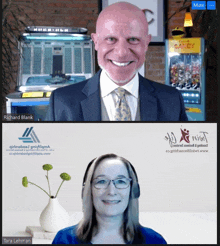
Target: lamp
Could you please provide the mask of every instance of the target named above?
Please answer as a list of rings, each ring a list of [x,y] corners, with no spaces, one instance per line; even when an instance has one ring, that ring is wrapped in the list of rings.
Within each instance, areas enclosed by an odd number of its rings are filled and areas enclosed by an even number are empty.
[[[184,25],[186,33],[186,38],[188,38],[192,37],[191,32],[191,28],[193,25],[192,17],[190,11],[190,7],[188,7],[185,14]]]
[[[185,14],[184,25],[184,27],[189,27],[193,26],[192,16],[191,15],[190,11],[190,7],[188,7]]]

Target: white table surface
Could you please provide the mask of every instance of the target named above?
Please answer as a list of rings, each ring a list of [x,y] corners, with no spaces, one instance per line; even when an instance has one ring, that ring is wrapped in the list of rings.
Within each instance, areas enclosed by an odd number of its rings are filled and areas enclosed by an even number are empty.
[[[169,212],[140,212],[140,221],[141,225],[151,228],[160,233],[164,237],[168,244],[217,244],[217,212],[203,213]],[[25,232],[26,226],[40,226],[39,221],[40,211],[3,211],[3,223],[2,236],[20,236],[18,237],[26,236],[30,236],[30,233]],[[78,223],[82,216],[82,212],[71,212],[70,215],[70,226]],[[33,244],[51,244],[52,240],[45,239],[41,239],[33,238],[32,241]]]

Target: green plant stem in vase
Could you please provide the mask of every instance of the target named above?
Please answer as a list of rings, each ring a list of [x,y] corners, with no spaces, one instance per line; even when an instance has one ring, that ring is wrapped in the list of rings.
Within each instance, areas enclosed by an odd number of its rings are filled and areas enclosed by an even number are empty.
[[[60,176],[63,180],[60,185],[55,196],[56,198],[57,196],[59,191],[64,181],[68,181],[72,178],[71,177],[70,175],[66,173],[62,173]]]
[[[50,194],[47,193],[44,189],[37,185],[29,181],[28,183],[29,183],[36,186],[42,190],[50,197],[51,197]]]
[[[54,168],[53,167],[53,166],[49,164],[45,164],[44,166],[43,164],[43,170],[46,170],[47,172],[46,178],[48,183],[49,190],[49,194],[51,198],[51,193],[49,179],[48,171]]]
[[[55,196],[56,198],[57,196],[59,191],[64,181],[65,180],[63,180],[60,185]]]
[[[26,176],[22,178],[22,184],[24,187],[28,187],[28,183],[29,183],[36,186],[42,190],[51,198],[56,198],[61,187],[64,181],[68,181],[72,178],[71,177],[69,174],[65,173],[61,173],[60,176],[62,180],[62,181],[59,187],[55,196],[55,197],[51,195],[51,191],[50,187],[48,171],[54,168],[53,167],[53,166],[49,164],[45,164],[44,166],[43,164],[43,170],[46,170],[47,171],[47,175],[45,175],[48,183],[49,191],[49,195],[44,189],[32,182],[28,181],[27,177]]]
[[[49,191],[50,197],[51,195],[51,193],[49,181],[48,170],[47,173],[46,178],[48,183]]]

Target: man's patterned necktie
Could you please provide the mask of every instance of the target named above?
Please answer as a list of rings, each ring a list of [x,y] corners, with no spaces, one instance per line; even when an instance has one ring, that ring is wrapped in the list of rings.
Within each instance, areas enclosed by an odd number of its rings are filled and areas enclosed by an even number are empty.
[[[118,87],[115,91],[119,98],[116,104],[116,110],[115,121],[131,121],[131,114],[130,109],[126,100],[125,95],[125,89]]]

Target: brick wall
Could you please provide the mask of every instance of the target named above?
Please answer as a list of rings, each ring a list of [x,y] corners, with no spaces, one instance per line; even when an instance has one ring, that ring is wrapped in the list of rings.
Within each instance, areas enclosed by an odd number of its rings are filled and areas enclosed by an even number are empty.
[[[151,80],[156,81],[160,83],[165,83],[165,46],[149,46],[146,56],[145,69],[145,77]]]
[[[165,46],[149,46],[146,56],[145,71],[145,77],[151,80],[153,80],[164,84],[165,82]],[[182,11],[178,13],[177,13],[168,21],[167,26],[167,38],[172,38],[172,30],[178,26],[178,27],[182,27],[184,29],[183,25],[184,23],[185,14],[185,10]],[[165,2],[167,2],[167,8],[168,12],[167,15],[168,19],[183,6],[183,1],[177,0],[170,0]],[[192,19],[196,13],[196,11],[191,11],[192,15]],[[199,37],[199,33],[198,36],[194,35],[194,37]],[[187,5],[189,4],[188,2]]]
[[[12,0],[13,3],[18,5],[25,10],[25,13],[29,15],[32,20],[33,20],[35,25],[52,26],[76,26],[76,27],[80,26],[85,27],[86,25],[89,31],[88,35],[89,34],[95,31],[95,22],[97,18],[98,14],[98,1],[96,0],[46,0],[48,1],[42,0],[28,0],[24,1],[20,0]],[[20,19],[24,20],[26,24],[30,25],[33,23],[27,19],[25,15],[21,15]],[[7,1],[3,0],[3,5]]]

